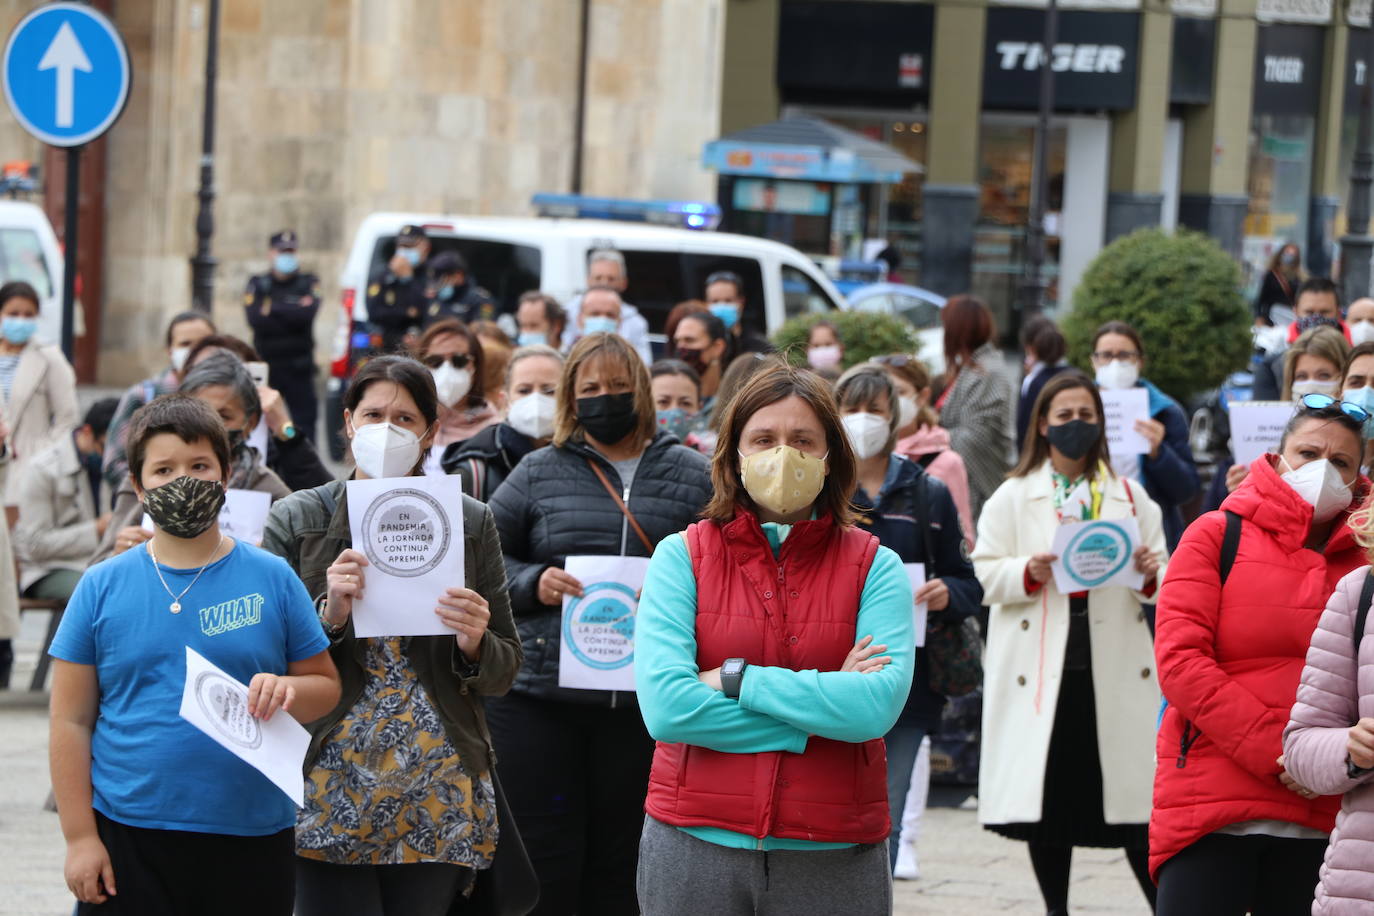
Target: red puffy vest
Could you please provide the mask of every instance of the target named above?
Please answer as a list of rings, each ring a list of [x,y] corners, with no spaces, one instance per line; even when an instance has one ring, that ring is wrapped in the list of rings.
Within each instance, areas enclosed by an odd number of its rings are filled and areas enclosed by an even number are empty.
[[[801,670],[838,671],[856,639],[857,615],[862,591],[879,542],[861,529],[837,527],[830,517],[795,524],[776,558],[755,516],[742,509],[727,525],[707,520],[690,526],[685,533],[697,585],[697,662],[702,671],[720,666],[728,658],[743,657],[751,664]],[[690,745],[657,743],[645,810],[656,819],[675,826],[712,826],[750,835],[824,842],[876,843],[890,834],[885,748],[882,738],[854,744],[811,736],[803,754],[780,752],[733,754]]]

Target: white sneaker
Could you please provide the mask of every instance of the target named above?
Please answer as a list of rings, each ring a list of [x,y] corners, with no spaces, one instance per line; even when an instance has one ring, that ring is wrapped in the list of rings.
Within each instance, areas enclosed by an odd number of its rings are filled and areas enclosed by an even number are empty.
[[[918,880],[920,876],[918,858],[914,846],[908,843],[904,843],[899,847],[898,854],[893,873],[894,880]]]

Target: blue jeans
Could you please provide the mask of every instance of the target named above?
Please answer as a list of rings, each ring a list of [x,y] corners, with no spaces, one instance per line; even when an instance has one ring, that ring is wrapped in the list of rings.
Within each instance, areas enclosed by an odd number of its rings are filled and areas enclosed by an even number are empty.
[[[926,735],[926,730],[919,726],[897,724],[885,737],[887,760],[887,774],[890,810],[892,823],[889,843],[890,867],[895,868],[900,840],[902,817],[910,787],[912,771],[922,742]]]

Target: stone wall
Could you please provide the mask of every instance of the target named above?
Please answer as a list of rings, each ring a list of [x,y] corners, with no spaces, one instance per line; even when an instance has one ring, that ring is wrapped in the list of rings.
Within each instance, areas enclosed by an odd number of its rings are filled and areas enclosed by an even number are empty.
[[[533,192],[569,190],[577,76],[579,0],[222,0],[215,184],[216,320],[226,332],[247,335],[239,297],[248,276],[265,268],[267,236],[288,225],[299,231],[303,267],[322,276],[326,305],[316,326],[317,349],[325,359],[338,313],[338,276],[355,229],[367,214],[381,210],[526,215]],[[161,333],[167,317],[188,306],[199,173],[207,0],[117,0],[114,16],[129,46],[135,74],[129,106],[108,138],[106,289],[99,380],[109,384],[126,384],[165,362]],[[723,0],[592,0],[584,191],[623,197],[713,197],[714,177],[699,167],[701,145],[718,132]],[[0,149],[8,159],[39,150],[3,110],[0,114]],[[36,2],[0,0],[0,29],[6,30]]]

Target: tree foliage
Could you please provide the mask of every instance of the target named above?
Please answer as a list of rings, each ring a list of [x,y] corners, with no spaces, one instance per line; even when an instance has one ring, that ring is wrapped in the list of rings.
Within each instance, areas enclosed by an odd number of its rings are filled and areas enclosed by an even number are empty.
[[[1220,384],[1229,373],[1244,368],[1252,348],[1249,312],[1240,292],[1241,278],[1236,262],[1207,235],[1182,229],[1171,235],[1157,228],[1145,228],[1113,241],[1089,266],[1076,290],[1073,309],[1060,323],[1069,345],[1069,358],[1075,365],[1090,369],[1092,335],[1101,324],[1113,320],[1125,321],[1140,333],[1147,359],[1142,374],[1180,402]]]
[[[772,336],[773,345],[795,365],[803,365],[806,361],[806,344],[810,329],[817,323],[824,320],[834,325],[844,346],[843,368],[848,368],[877,356],[896,353],[915,353],[921,345],[914,328],[908,323],[891,315],[870,312],[835,311],[822,313],[810,313],[787,321]]]

